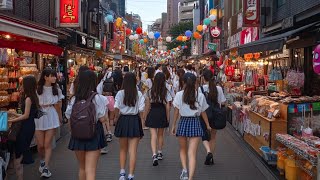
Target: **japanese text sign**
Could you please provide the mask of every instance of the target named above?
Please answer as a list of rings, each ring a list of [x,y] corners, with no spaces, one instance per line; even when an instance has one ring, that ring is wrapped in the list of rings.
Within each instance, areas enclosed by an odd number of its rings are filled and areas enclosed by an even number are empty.
[[[250,26],[259,26],[260,18],[260,0],[244,0],[244,4],[243,21],[243,26],[247,27]]]
[[[58,0],[58,1],[57,5],[58,27],[80,27],[80,22],[81,16],[80,18],[81,10],[81,1],[79,0]]]

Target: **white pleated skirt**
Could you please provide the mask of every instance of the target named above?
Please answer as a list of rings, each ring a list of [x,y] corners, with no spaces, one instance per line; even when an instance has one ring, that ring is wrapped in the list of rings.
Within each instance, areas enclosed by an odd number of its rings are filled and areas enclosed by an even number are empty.
[[[45,114],[39,119],[33,119],[35,120],[35,124],[36,130],[44,131],[57,128],[60,126],[58,113],[56,111],[54,107],[53,106],[51,107],[42,108],[42,110]]]

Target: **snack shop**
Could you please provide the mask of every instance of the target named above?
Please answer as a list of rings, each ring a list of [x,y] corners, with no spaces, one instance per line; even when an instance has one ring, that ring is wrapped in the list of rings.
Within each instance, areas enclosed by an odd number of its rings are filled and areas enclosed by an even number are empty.
[[[318,29],[319,23],[315,22],[278,35],[263,38],[259,40],[233,48],[225,52],[226,53],[217,63],[219,70],[217,76],[218,80],[224,84],[228,107],[228,120],[241,136],[247,144],[251,146],[252,150],[262,157],[270,167],[276,169],[279,174],[285,178],[290,180],[303,179],[315,179],[320,176],[317,172],[317,157],[320,152],[320,89],[319,52],[320,48],[319,33]]]

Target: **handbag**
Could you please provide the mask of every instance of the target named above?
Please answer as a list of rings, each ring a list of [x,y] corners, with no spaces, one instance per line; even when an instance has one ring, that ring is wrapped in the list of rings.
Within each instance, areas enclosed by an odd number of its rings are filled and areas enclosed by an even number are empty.
[[[0,112],[0,131],[4,132],[2,131],[7,131],[8,129],[8,113],[6,112],[2,112],[4,111]]]
[[[15,122],[11,125],[8,135],[8,140],[11,141],[15,142],[20,131],[22,126],[22,122],[21,121],[19,122]]]

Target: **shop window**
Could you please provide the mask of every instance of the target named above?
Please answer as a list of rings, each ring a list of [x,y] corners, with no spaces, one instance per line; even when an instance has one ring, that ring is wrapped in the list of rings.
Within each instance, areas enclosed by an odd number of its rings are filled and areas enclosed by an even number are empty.
[[[278,8],[282,6],[286,3],[286,0],[277,0],[277,8]]]

